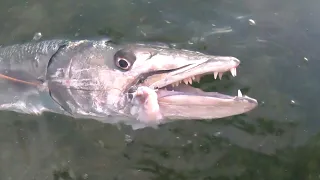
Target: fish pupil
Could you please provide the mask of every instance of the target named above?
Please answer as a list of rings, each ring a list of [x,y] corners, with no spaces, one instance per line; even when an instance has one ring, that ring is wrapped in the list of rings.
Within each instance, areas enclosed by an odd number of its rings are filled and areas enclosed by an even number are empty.
[[[120,67],[123,68],[127,68],[128,66],[128,62],[126,60],[122,59],[120,59],[119,62]]]

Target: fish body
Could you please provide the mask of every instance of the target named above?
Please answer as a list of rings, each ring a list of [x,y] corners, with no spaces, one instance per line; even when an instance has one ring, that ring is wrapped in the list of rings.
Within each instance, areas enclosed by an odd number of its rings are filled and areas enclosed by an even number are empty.
[[[145,43],[115,43],[108,39],[100,40],[50,40],[13,45],[0,48],[0,110],[6,110],[39,115],[46,111],[67,115],[76,118],[91,118],[107,123],[117,123],[122,122],[136,128],[168,122],[172,120],[215,119],[245,113],[255,108],[258,104],[255,99],[245,96],[229,96],[214,92],[205,92],[190,85],[194,81],[199,81],[202,76],[213,73],[214,78],[221,77],[223,73],[230,71],[232,75],[236,77],[236,69],[240,62],[237,58],[233,57],[208,55],[198,52]]]

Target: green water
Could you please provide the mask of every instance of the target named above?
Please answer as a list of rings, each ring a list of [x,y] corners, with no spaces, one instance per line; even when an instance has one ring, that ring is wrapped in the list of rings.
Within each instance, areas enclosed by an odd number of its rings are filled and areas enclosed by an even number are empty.
[[[303,180],[319,179],[320,175],[320,118],[319,104],[320,77],[318,72],[320,67],[319,56],[320,26],[318,22],[320,14],[320,1],[312,0],[303,1],[275,0],[187,0],[183,1],[157,0],[104,0],[34,1],[2,0],[0,4],[0,44],[10,44],[30,41],[36,32],[42,32],[43,39],[60,38],[84,38],[107,34],[116,40],[133,41],[160,41],[186,48],[212,54],[234,56],[240,59],[242,63],[238,69],[238,76],[234,78],[224,77],[222,81],[206,79],[199,84],[203,88],[235,95],[239,88],[246,94],[259,100],[259,107],[250,113],[233,117],[211,121],[183,121],[166,124],[157,129],[149,128],[133,131],[130,127],[105,124],[92,120],[79,120],[48,113],[41,116],[31,116],[2,111],[0,118],[0,180],[83,180],[216,180],[220,179],[253,180]],[[256,24],[248,22],[251,18]]]

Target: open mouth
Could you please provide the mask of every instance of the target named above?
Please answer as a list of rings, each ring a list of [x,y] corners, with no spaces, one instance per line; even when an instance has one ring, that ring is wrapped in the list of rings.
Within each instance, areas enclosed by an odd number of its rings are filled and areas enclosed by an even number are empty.
[[[203,77],[213,75],[214,79],[218,79],[222,80],[223,75],[229,72],[230,72],[233,77],[237,76],[237,72],[236,68],[238,67],[234,67],[229,70],[230,71],[220,72],[212,72],[201,74],[196,75],[182,79],[167,85],[160,88],[158,88],[158,92],[157,92],[159,100],[160,99],[168,96],[179,95],[200,96],[214,97],[218,98],[229,99],[235,99],[233,98],[238,97],[242,98],[243,96],[240,90],[238,90],[238,92],[237,96],[232,96],[223,94],[216,92],[206,92],[199,88],[194,87],[191,85],[195,82],[200,84],[200,81]]]
[[[217,92],[206,92],[199,88],[194,87],[191,85],[195,82],[199,83],[203,77],[210,75],[215,79],[222,79],[223,75],[230,73],[233,77],[237,76],[237,68],[241,62],[239,60],[233,57],[217,57],[216,59],[212,59],[198,63],[191,64],[186,66],[179,69],[171,70],[168,72],[159,73],[148,76],[145,81],[142,85],[152,88],[157,90],[157,93],[159,102],[163,102],[167,100],[171,101],[172,103],[180,103],[182,104],[186,102],[185,99],[190,98],[195,100],[191,103],[204,102],[210,104],[215,103],[218,101],[230,100],[239,101],[245,101],[248,103],[258,104],[256,100],[247,96],[243,95],[239,89],[236,96],[222,94]],[[179,97],[184,99],[180,101]],[[174,98],[176,101],[172,102]]]
[[[236,70],[237,66],[234,66],[228,70],[222,71],[208,71],[202,74],[194,74],[185,78],[181,76],[178,80],[158,88],[156,92],[157,94],[157,98],[161,111],[166,117],[188,119],[197,118],[205,119],[220,118],[239,114],[247,112],[253,109],[258,105],[257,100],[254,99],[242,94],[242,93],[239,89],[238,92],[235,96],[222,94],[217,92],[206,92],[201,89],[192,86],[193,82],[199,82],[205,76],[213,74],[214,79],[220,79],[221,81],[223,75],[230,72],[234,78],[237,74]]]
[[[153,72],[145,77],[140,86],[147,87],[155,92],[156,96],[156,100],[154,104],[158,104],[161,112],[164,117],[171,119],[212,119],[226,117],[247,112],[258,106],[257,100],[244,95],[239,89],[236,96],[222,94],[217,92],[207,92],[199,88],[194,87],[193,83],[195,82],[199,83],[204,76],[213,75],[213,79],[222,79],[223,75],[229,73],[234,77],[237,76],[237,68],[240,63],[238,59],[231,57],[219,57],[215,56],[205,60],[199,60],[187,62],[174,68],[166,68],[164,71],[162,67],[160,71]],[[173,62],[177,64],[179,62]]]
[[[191,85],[195,82],[199,83],[202,78],[209,75],[213,75],[214,79],[218,79],[222,80],[223,75],[230,73],[233,77],[237,76],[237,68],[239,64],[238,62],[232,66],[221,68],[217,71],[212,70],[212,72],[209,68],[206,72],[202,73],[198,73],[197,69],[190,70],[190,72],[185,72],[180,74],[179,78],[173,78],[170,80],[163,80],[171,83],[163,83],[162,86],[156,86],[159,101],[166,97],[173,96],[181,95],[203,97],[208,97],[220,99],[231,99],[246,100],[253,103],[257,103],[258,102],[254,99],[244,95],[242,93],[239,89],[236,96],[227,95],[216,92],[206,92],[199,88],[194,87]]]

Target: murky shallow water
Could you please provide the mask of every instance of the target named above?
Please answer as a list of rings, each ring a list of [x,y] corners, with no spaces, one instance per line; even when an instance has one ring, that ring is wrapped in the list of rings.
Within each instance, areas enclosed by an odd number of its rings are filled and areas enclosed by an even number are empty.
[[[235,56],[242,61],[237,78],[224,77],[223,82],[206,79],[200,84],[205,88],[235,94],[239,88],[246,94],[259,100],[260,106],[249,114],[213,121],[192,121],[176,122],[164,125],[157,129],[148,128],[132,132],[130,127],[105,124],[91,120],[78,120],[48,113],[39,117],[23,115],[9,112],[2,112],[0,120],[0,180],[65,179],[166,179],[188,179],[192,180],[227,179],[318,179],[320,172],[319,155],[319,96],[320,84],[318,71],[320,64],[318,58],[319,54],[320,26],[318,22],[320,1],[258,0],[220,1],[206,0],[168,1],[147,0],[127,1],[122,0],[106,1],[98,0],[86,1],[1,1],[0,36],[1,45],[30,41],[36,32],[41,32],[44,39],[59,38],[83,38],[108,34],[115,39],[147,41],[160,41],[175,44],[179,46],[212,54]]]

